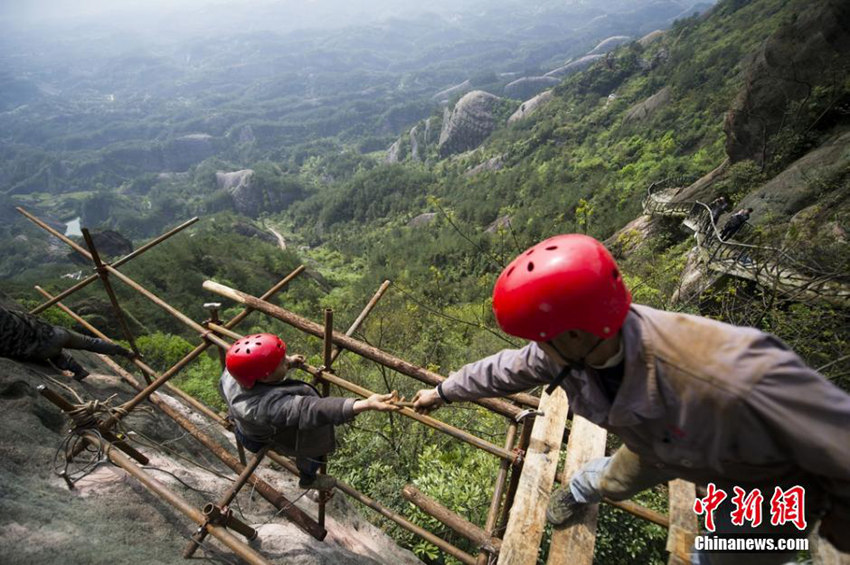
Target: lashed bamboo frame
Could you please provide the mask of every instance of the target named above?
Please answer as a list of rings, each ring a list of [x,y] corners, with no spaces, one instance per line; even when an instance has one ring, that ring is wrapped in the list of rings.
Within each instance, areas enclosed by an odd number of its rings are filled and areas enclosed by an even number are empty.
[[[101,263],[88,237],[89,252],[23,209],[18,207],[19,212],[93,262],[101,275],[111,274],[199,333],[204,342],[166,372],[143,388],[126,373],[123,378],[139,390],[138,394],[122,406],[122,413],[127,413],[145,400],[152,401],[224,461],[231,456],[218,450],[188,421],[162,403],[153,395],[164,384],[173,392],[178,390],[167,381],[211,345],[224,349],[229,345],[218,334],[234,339],[238,334],[230,330],[256,308],[309,334],[324,338],[324,367],[303,367],[320,381],[326,394],[328,384],[333,383],[358,394],[367,396],[372,393],[332,374],[330,366],[343,349],[349,349],[367,358],[432,385],[441,382],[444,378],[352,339],[351,335],[379,300],[389,283],[384,283],[348,331],[344,335],[333,331],[332,312],[326,312],[324,328],[265,301],[304,270],[301,266],[262,296],[258,298],[234,289],[226,289],[229,293],[221,292],[222,286],[210,281],[203,286],[248,305],[241,314],[223,326],[214,317],[203,325],[198,324],[118,271],[115,267],[131,259],[193,223],[197,217],[168,232],[111,265]],[[522,462],[522,455],[527,448],[533,418],[524,424],[517,448],[510,451],[518,426],[509,420],[505,448],[501,448],[441,422],[421,416],[406,407],[401,413],[501,458],[502,462],[497,478],[485,528],[466,536],[474,541],[481,540],[481,530],[498,542],[496,525],[501,508],[502,524],[507,521]],[[415,525],[347,485],[340,484],[340,489],[379,513],[469,565],[486,563],[496,552],[493,544],[485,544],[477,559]],[[54,297],[38,287],[39,292],[48,297],[48,302],[36,308],[35,313],[55,304],[78,319],[60,300],[99,277],[93,276]],[[520,409],[502,400],[487,399],[478,403],[488,409],[509,418],[519,416]],[[225,427],[229,424],[202,403],[181,391],[178,395],[183,401]],[[324,537],[324,506],[322,502],[319,522],[310,521],[318,527],[319,536],[309,525],[298,524],[320,540]],[[538,407],[540,401],[528,395],[515,395],[514,400],[528,406]],[[138,358],[133,360],[147,379],[156,373]],[[113,416],[101,423],[101,429],[107,432],[117,423],[119,416]],[[227,464],[235,470],[245,471],[245,464],[228,459]],[[281,494],[274,493],[265,497],[280,504]],[[505,494],[508,470],[513,466],[510,483]],[[124,371],[108,357],[103,357],[117,369]],[[281,462],[286,461],[270,452],[272,458]],[[266,311],[267,306],[279,309],[275,312]],[[446,508],[453,518],[463,519]],[[263,483],[251,475],[253,484]],[[638,510],[635,514],[640,516],[642,507],[636,505]],[[90,331],[99,332],[89,325]],[[293,470],[290,463],[285,468]],[[118,312],[120,307],[113,301]]]

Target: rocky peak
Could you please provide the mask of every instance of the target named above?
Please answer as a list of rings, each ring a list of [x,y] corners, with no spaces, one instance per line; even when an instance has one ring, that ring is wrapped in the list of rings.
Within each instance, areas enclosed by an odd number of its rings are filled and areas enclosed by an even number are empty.
[[[494,111],[502,99],[486,92],[478,90],[470,92],[461,98],[450,113],[446,108],[439,144],[440,154],[446,156],[475,148],[491,134],[496,126]]]
[[[808,9],[799,14],[795,21],[781,29],[767,40],[746,73],[746,82],[726,116],[724,127],[727,134],[726,150],[733,163],[750,158],[760,164],[767,160],[775,149],[765,144],[787,122],[790,104],[810,96],[814,88],[835,75],[836,66],[846,65],[850,51],[850,3],[834,0],[820,7]]]

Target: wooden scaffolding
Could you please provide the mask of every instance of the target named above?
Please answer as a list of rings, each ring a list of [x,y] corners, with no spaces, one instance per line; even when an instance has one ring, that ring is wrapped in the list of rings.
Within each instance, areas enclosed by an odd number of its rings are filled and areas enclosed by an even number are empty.
[[[107,416],[96,420],[97,433],[82,432],[83,440],[104,450],[107,457],[199,526],[183,555],[189,558],[206,535],[214,536],[243,560],[253,564],[268,563],[265,558],[230,531],[252,540],[257,532],[234,517],[227,506],[243,485],[249,483],[287,519],[318,540],[325,538],[325,498],[320,496],[315,518],[299,508],[253,472],[265,456],[296,474],[295,463],[273,451],[263,451],[248,461],[239,443],[236,456],[158,396],[160,387],[230,432],[233,426],[218,413],[168,382],[212,345],[222,354],[241,335],[234,330],[255,309],[323,341],[323,366],[302,366],[321,386],[322,394],[327,395],[331,384],[363,398],[374,393],[334,373],[333,362],[344,349],[433,387],[446,378],[351,337],[390,286],[388,281],[381,286],[345,334],[333,329],[333,312],[327,309],[320,325],[268,301],[305,270],[300,266],[259,297],[207,280],[203,288],[246,306],[241,313],[225,323],[218,318],[219,303],[208,304],[211,318],[203,322],[195,322],[116,268],[196,222],[192,219],[111,264],[102,261],[87,230],[83,230],[87,250],[20,207],[17,211],[92,262],[96,273],[54,297],[39,286],[35,288],[48,300],[31,311],[36,314],[55,304],[91,332],[106,340],[110,339],[60,301],[97,280],[102,282],[125,338],[135,350],[135,343],[110,282],[110,276],[121,281],[197,333],[201,341],[192,351],[161,375],[137,357],[132,361],[144,378],[143,383],[106,356],[102,357],[137,394]],[[545,522],[545,510],[554,482],[566,483],[571,475],[587,461],[605,454],[606,431],[579,417],[573,419],[568,436],[564,469],[558,473],[558,463],[568,417],[568,400],[561,389],[536,397],[521,393],[504,399],[481,399],[476,404],[505,418],[505,443],[497,445],[454,426],[404,407],[398,413],[496,457],[500,462],[485,523],[477,526],[408,484],[401,495],[479,549],[475,556],[406,519],[401,515],[343,482],[338,482],[337,489],[467,565],[502,564],[521,565],[537,563]],[[200,511],[148,475],[138,464],[145,465],[148,458],[112,432],[118,421],[145,401],[160,409],[239,476],[234,486]],[[634,515],[668,528],[669,563],[686,563],[698,525],[691,508],[695,497],[695,485],[681,481],[670,482],[670,513],[666,516],[631,502],[605,501]],[[579,523],[553,533],[547,560],[547,565],[593,563],[597,514],[589,511]],[[41,386],[42,395],[70,414],[78,408],[50,389]]]

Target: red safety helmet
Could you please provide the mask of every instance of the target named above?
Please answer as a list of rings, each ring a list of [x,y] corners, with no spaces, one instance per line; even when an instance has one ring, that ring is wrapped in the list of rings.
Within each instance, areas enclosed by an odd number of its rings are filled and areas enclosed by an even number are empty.
[[[264,379],[274,371],[285,357],[286,351],[286,344],[276,335],[267,333],[245,336],[237,341],[226,352],[226,369],[236,380],[240,385],[246,388],[252,388],[258,380]]]
[[[583,330],[604,339],[616,335],[623,323],[631,303],[631,296],[623,281],[622,276],[611,254],[600,242],[591,237],[579,234],[566,234],[550,238],[528,249],[507,266],[496,282],[493,294],[493,309],[500,327],[508,334],[536,341],[547,341],[568,330]]]

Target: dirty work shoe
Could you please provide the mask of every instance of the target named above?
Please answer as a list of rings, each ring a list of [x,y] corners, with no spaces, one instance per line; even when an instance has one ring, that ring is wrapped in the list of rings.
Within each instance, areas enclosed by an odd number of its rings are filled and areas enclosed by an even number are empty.
[[[299,483],[299,488],[306,489],[313,489],[321,491],[324,491],[332,489],[336,486],[336,480],[334,477],[324,474],[320,474],[313,478],[300,478]]]
[[[73,371],[73,379],[79,382],[83,380],[88,377],[90,373],[78,363],[75,360],[71,359],[71,361],[68,365],[68,370]]]
[[[583,512],[587,505],[576,501],[574,497],[568,488],[560,488],[553,492],[550,498],[546,513],[547,520],[554,526],[562,526],[567,524],[576,518]]]

